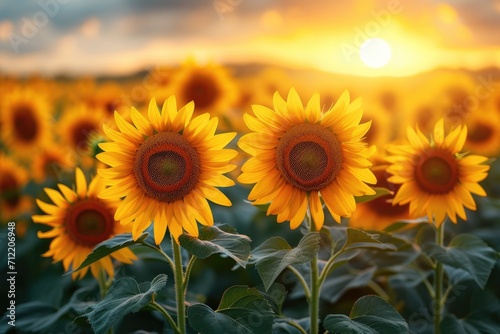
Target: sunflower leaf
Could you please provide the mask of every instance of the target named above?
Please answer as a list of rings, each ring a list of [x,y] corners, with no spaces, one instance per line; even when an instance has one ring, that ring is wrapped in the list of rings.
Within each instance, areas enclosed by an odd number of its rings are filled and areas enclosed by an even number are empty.
[[[252,262],[256,262],[256,267],[267,291],[278,276],[286,267],[290,265],[306,263],[312,259],[317,253],[319,249],[320,235],[316,231],[305,235],[300,241],[297,247],[293,249],[282,237],[273,237],[268,239],[252,251]]]
[[[189,324],[198,332],[202,334],[237,333],[247,334],[258,333],[271,334],[274,317],[274,314],[270,305],[257,289],[244,286],[233,286],[225,291],[217,310],[213,310],[208,306],[204,304],[197,304],[189,307],[187,313]]]
[[[365,248],[381,250],[390,250],[395,251],[398,249],[394,244],[384,243],[379,240],[379,234],[374,233],[370,233],[360,230],[352,228],[347,228],[347,240],[345,245],[344,250],[349,250],[354,249]]]
[[[496,262],[497,256],[495,250],[488,246],[485,242],[475,235],[469,234],[459,234],[451,241],[448,247],[442,247],[434,243],[427,243],[422,246],[425,253],[435,260],[452,267],[462,269],[470,274],[479,287],[483,289]]]
[[[122,320],[125,315],[137,312],[149,304],[153,300],[155,293],[165,287],[167,280],[167,276],[162,273],[153,279],[148,290],[144,292],[141,292],[139,285],[133,278],[127,277],[119,279],[112,285],[104,299],[94,306],[90,312],[86,314],[93,329],[97,333],[104,333]]]
[[[378,296],[364,296],[357,300],[350,313],[349,317],[343,314],[329,315],[326,317],[323,324],[326,330],[331,333],[346,334],[378,334],[409,333],[408,325],[398,312],[388,303]]]
[[[245,235],[235,233],[236,231],[232,227],[225,225],[218,226],[202,226],[200,229],[200,233],[198,238],[183,234],[179,236],[179,244],[190,253],[199,258],[204,259],[216,253],[224,254],[235,260],[240,266],[245,267],[249,258],[251,249],[250,244],[251,241],[249,237]]]
[[[128,247],[134,244],[142,243],[147,237],[149,233],[143,233],[135,242],[133,239],[131,233],[124,233],[126,234],[121,234],[97,244],[92,251],[81,264],[78,268],[72,271],[75,272],[109,255],[114,252],[126,247]],[[72,272],[66,273],[71,274]]]
[[[392,195],[394,194],[394,192],[386,188],[382,187],[372,187],[372,188],[375,192],[375,194],[370,195],[366,195],[355,197],[356,204],[357,203],[363,203],[368,202],[383,196]]]

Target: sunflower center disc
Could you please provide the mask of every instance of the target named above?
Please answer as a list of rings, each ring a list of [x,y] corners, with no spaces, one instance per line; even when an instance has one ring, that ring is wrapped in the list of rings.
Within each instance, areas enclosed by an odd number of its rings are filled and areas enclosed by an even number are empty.
[[[444,150],[434,149],[434,150],[421,157],[419,161],[417,162],[415,174],[417,183],[422,190],[432,194],[442,194],[447,193],[453,189],[458,181],[458,166],[456,161],[452,154]]]
[[[284,178],[290,183],[296,187],[304,191],[320,190],[332,182],[340,171],[342,164],[342,153],[340,144],[333,133],[329,130],[317,124],[309,124],[305,123],[294,127],[285,133],[281,139],[277,147],[276,156],[277,166]]]
[[[195,73],[186,83],[184,89],[184,95],[186,101],[194,101],[196,107],[202,109],[210,107],[216,100],[219,95],[219,92],[217,84],[213,78],[205,74],[201,73]]]
[[[94,199],[87,199],[76,203],[68,209],[68,213],[66,219],[66,226],[69,234],[75,242],[83,246],[92,247],[103,241],[108,239],[111,235],[113,230],[114,222],[113,214],[109,208],[101,201]]]
[[[97,129],[94,123],[83,120],[76,124],[73,128],[71,134],[71,140],[74,147],[81,149],[88,149],[89,145],[88,141],[91,134],[97,131]]]
[[[470,141],[476,143],[481,143],[487,141],[492,136],[493,132],[493,131],[490,125],[486,124],[479,123],[474,126],[469,132],[467,137],[468,141]]]
[[[0,199],[6,204],[10,207],[15,208],[18,204],[20,200],[20,186],[15,178],[10,172],[5,172],[0,181]]]
[[[178,133],[166,132],[162,132],[148,138],[139,148],[135,159],[134,168],[135,175],[139,185],[146,195],[159,201],[166,202],[173,202],[182,198],[189,193],[196,186],[200,172],[200,163],[198,153],[184,137]]]
[[[39,125],[37,121],[34,116],[32,109],[27,106],[21,105],[15,108],[13,119],[13,124],[14,130],[16,137],[22,141],[26,142],[30,142],[34,140],[38,133],[39,129]]]

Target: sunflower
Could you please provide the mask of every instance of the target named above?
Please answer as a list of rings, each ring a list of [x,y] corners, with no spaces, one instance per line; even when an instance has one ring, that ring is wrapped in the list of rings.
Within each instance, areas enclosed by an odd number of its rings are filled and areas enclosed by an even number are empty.
[[[44,148],[33,158],[31,166],[32,175],[34,182],[42,183],[48,179],[53,180],[59,179],[61,173],[66,173],[74,168],[74,161],[71,156],[65,151],[55,147],[54,144]]]
[[[102,110],[107,118],[112,118],[116,109],[120,111],[126,109],[124,103],[124,94],[122,88],[118,84],[111,82],[107,82],[95,88],[95,92],[92,97],[92,98],[87,101],[87,103],[91,109],[98,109]]]
[[[144,78],[143,85],[145,89],[149,91],[149,98],[155,97],[158,104],[163,104],[170,95],[170,87],[172,75],[174,72],[172,68],[165,66],[158,66],[148,74],[148,76]],[[132,94],[132,98],[136,97],[134,102],[143,102],[144,98],[139,101],[138,97],[142,97],[142,94],[136,93],[137,94]]]
[[[230,108],[234,107],[238,100],[238,90],[235,82],[227,70],[223,67],[211,63],[204,66],[198,65],[192,60],[187,62],[179,69],[173,73],[170,82],[170,94],[176,96],[180,104],[184,105],[192,101],[194,101],[198,113],[208,112],[220,116]]]
[[[489,156],[497,156],[500,151],[500,114],[493,111],[485,111],[487,112],[482,111],[476,111],[470,114],[465,121],[468,129],[468,135],[464,147],[473,153]]]
[[[61,137],[66,144],[73,149],[79,152],[85,153],[89,151],[89,139],[93,134],[100,133],[105,116],[103,112],[99,110],[91,109],[83,105],[79,105],[69,109],[65,110],[59,122],[60,134]]]
[[[430,221],[435,221],[437,225],[441,224],[447,215],[455,224],[458,216],[466,221],[465,207],[472,210],[477,208],[471,193],[481,196],[486,196],[485,190],[477,183],[486,178],[489,166],[484,164],[489,160],[482,156],[459,153],[463,146],[467,136],[467,126],[457,126],[445,137],[444,122],[441,118],[435,125],[431,140],[427,139],[417,127],[416,131],[410,127],[406,128],[409,144],[390,147],[388,152],[392,155],[386,158],[392,165],[386,170],[392,175],[388,180],[393,183],[401,185],[393,200],[394,205],[410,204],[410,215],[414,217],[427,216]]]
[[[134,108],[130,109],[133,125],[125,121],[119,113],[115,113],[115,120],[120,131],[116,131],[104,125],[105,134],[113,141],[100,144],[104,152],[97,155],[98,159],[112,167],[98,170],[110,187],[99,194],[102,199],[119,199],[125,197],[114,217],[123,224],[134,222],[132,232],[135,239],[154,221],[154,237],[157,244],[161,243],[168,228],[175,241],[184,231],[193,236],[198,236],[197,221],[204,225],[213,225],[213,217],[207,199],[221,205],[230,206],[231,202],[216,186],[226,187],[234,185],[233,181],[223,175],[237,167],[229,163],[237,154],[236,150],[222,149],[235,137],[235,133],[214,134],[219,120],[205,113],[192,119],[195,104],[191,102],[178,110],[175,96],[171,96],[165,102],[160,112],[154,99],[150,101],[147,118]]]
[[[12,159],[0,153],[0,221],[7,221],[14,218],[23,213],[32,211],[32,198],[23,194],[24,187],[25,187],[29,180],[27,172]]]
[[[289,221],[292,229],[298,227],[303,220],[309,207],[317,231],[323,226],[324,218],[321,197],[336,221],[340,221],[340,216],[349,217],[356,207],[354,196],[375,193],[366,183],[376,183],[376,178],[369,169],[371,164],[368,158],[374,152],[361,139],[370,128],[370,123],[359,124],[363,113],[360,98],[350,103],[349,93],[345,91],[334,105],[322,115],[319,94],[313,94],[305,109],[296,91],[292,87],[285,102],[276,91],[273,98],[274,110],[258,105],[253,106],[255,117],[248,114],[244,115],[247,126],[254,132],[244,135],[238,142],[239,147],[252,156],[242,167],[242,174],[237,178],[241,183],[250,184],[256,183],[248,197],[255,204],[263,204],[270,203],[267,213],[277,215],[278,222]]]
[[[104,190],[105,186],[100,176],[94,177],[88,185],[86,179],[81,169],[77,168],[75,172],[76,184],[75,191],[63,184],[58,184],[59,191],[48,188],[43,189],[54,204],[49,204],[37,199],[37,204],[47,215],[36,215],[32,217],[34,222],[50,226],[52,229],[46,232],[38,232],[38,238],[53,238],[50,244],[49,249],[43,256],[53,258],[54,262],[62,261],[65,271],[78,268],[96,245],[118,234],[129,232],[130,231],[112,218],[116,208],[117,202],[97,198],[98,193]],[[137,257],[127,248],[123,248],[90,265],[91,274],[97,279],[103,269],[111,277],[115,276],[111,257],[123,263],[130,264]],[[73,279],[82,278],[87,274],[89,266],[71,274]]]
[[[44,145],[51,138],[50,125],[50,107],[48,101],[42,96],[31,90],[25,89],[19,89],[8,94],[3,98],[1,107],[2,111],[1,116],[1,122],[2,126],[1,137],[7,147],[18,156],[23,159],[31,157],[33,153],[37,152],[40,146]]]
[[[356,210],[352,215],[349,221],[350,226],[358,228],[380,230],[399,220],[410,218],[408,211],[408,205],[392,206],[393,195],[384,195],[370,201],[358,204]],[[387,180],[390,175],[387,171],[387,165],[382,165],[371,168],[377,179],[376,187],[383,187],[395,192],[399,189],[399,185],[392,184]]]

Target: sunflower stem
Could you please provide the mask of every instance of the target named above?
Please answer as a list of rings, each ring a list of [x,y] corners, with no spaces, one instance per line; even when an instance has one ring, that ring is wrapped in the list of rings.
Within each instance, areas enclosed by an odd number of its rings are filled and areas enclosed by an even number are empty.
[[[149,304],[150,306],[161,313],[168,322],[176,334],[180,334],[180,332],[176,324],[172,318],[164,308],[154,300],[154,297],[153,299]]]
[[[196,256],[192,255],[190,258],[188,263],[186,269],[183,282],[183,286],[184,294],[186,294],[190,276],[192,268],[197,258]]]
[[[308,302],[309,304],[310,300],[310,292],[309,287],[305,279],[302,275],[297,269],[290,265],[286,267],[296,276],[302,286],[304,290],[305,295]]]
[[[101,299],[104,299],[111,284],[110,284],[106,278],[106,273],[104,269],[102,268],[100,268],[99,273],[98,279],[97,279],[99,286]]]
[[[144,242],[142,242],[142,246],[143,245],[154,250],[163,256],[164,258],[170,266],[173,272],[175,269],[175,265],[173,261],[168,254],[165,253],[161,247],[161,245],[154,246],[148,243]]]
[[[379,284],[372,280],[368,282],[368,287],[370,288],[379,296],[385,300],[388,301],[390,300],[390,297]]]
[[[291,320],[290,320],[285,323],[287,323],[298,330],[301,334],[307,334],[307,333],[304,328],[297,323]]]
[[[443,276],[444,274],[443,269],[443,265],[440,261],[436,261],[434,284],[434,333],[437,334],[441,334],[440,325],[441,320],[442,316],[443,298]],[[440,225],[436,226],[436,245],[443,247],[444,243],[444,228],[445,222],[442,222]]]
[[[172,245],[174,260],[174,276],[176,297],[177,313],[177,326],[179,333],[184,334],[186,333],[186,324],[185,301],[184,276],[182,258],[180,245],[176,241],[174,236],[171,236]]]
[[[320,286],[318,270],[318,256],[317,254],[310,260],[310,274],[311,282],[309,303],[310,315],[310,334],[318,334],[319,328],[319,294]],[[310,232],[316,232],[315,228],[309,209],[307,211],[306,218],[309,228]]]

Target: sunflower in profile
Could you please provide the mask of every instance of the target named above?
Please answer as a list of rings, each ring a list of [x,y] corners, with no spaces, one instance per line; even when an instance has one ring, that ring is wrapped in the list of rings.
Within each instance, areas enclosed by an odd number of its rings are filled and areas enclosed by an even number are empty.
[[[440,225],[447,216],[456,224],[458,215],[461,219],[466,220],[465,207],[472,210],[476,210],[476,205],[471,194],[486,196],[485,190],[477,183],[486,178],[489,167],[486,163],[488,158],[477,155],[467,155],[459,152],[461,151],[467,136],[467,126],[457,126],[445,137],[444,122],[441,118],[436,124],[431,139],[427,139],[417,127],[416,131],[410,127],[406,128],[409,144],[390,147],[387,159],[392,165],[386,171],[392,175],[387,181],[401,185],[393,200],[393,204],[405,205],[409,203],[410,215],[414,217],[427,216],[430,221]]]
[[[1,122],[2,126],[1,139],[9,149],[22,159],[31,157],[33,153],[37,152],[40,146],[44,145],[51,138],[50,123],[49,124],[51,112],[49,103],[44,97],[34,91],[27,89],[18,89],[5,96],[1,103]]]
[[[52,238],[49,249],[43,256],[53,258],[54,262],[62,261],[65,270],[78,268],[96,245],[118,234],[129,232],[131,231],[112,218],[116,209],[117,201],[102,200],[97,197],[98,193],[104,190],[105,186],[100,176],[94,177],[88,184],[84,174],[78,167],[75,172],[76,184],[75,191],[63,184],[58,184],[59,191],[48,188],[44,189],[53,204],[45,203],[37,198],[37,204],[47,215],[36,215],[32,217],[34,222],[49,226],[53,229],[46,232],[38,232],[38,238]],[[112,258],[129,265],[137,257],[127,248],[123,248],[80,270],[71,274],[73,279],[83,278],[90,268],[92,275],[97,279],[103,269],[110,277],[114,276]]]
[[[305,109],[296,91],[292,87],[285,102],[277,92],[273,96],[274,110],[258,105],[252,106],[255,117],[248,114],[244,115],[247,126],[254,132],[244,135],[238,142],[239,147],[252,156],[242,167],[242,174],[237,178],[241,183],[250,184],[256,183],[248,197],[255,204],[263,204],[270,203],[267,213],[277,215],[278,222],[289,221],[292,229],[297,228],[303,220],[309,207],[317,231],[321,228],[325,220],[321,198],[336,221],[340,221],[340,216],[349,217],[356,208],[354,196],[374,194],[374,190],[364,183],[376,183],[376,178],[370,170],[371,163],[367,158],[374,152],[361,140],[370,128],[370,122],[359,124],[363,113],[360,98],[350,103],[349,93],[345,91],[334,105],[323,114],[321,111],[319,94],[312,95]]]
[[[197,114],[207,112],[213,115],[221,116],[230,108],[234,107],[238,100],[238,90],[235,82],[227,70],[223,67],[211,63],[203,66],[195,63],[194,61],[190,60],[179,69],[173,73],[169,83],[170,85],[169,93],[177,98],[180,104],[184,105],[194,100]]]
[[[395,195],[384,195],[367,202],[357,204],[356,210],[352,215],[349,221],[349,226],[357,228],[380,230],[400,220],[410,218],[408,211],[408,205],[392,206],[392,200]],[[396,193],[400,186],[387,181],[390,175],[386,170],[388,166],[386,165],[379,165],[371,169],[377,179],[376,187],[384,187]]]
[[[28,173],[18,164],[10,158],[0,153],[0,221],[7,221],[14,218],[23,213],[31,212],[33,202],[32,198],[23,194],[24,187],[25,187],[29,180]]]
[[[229,162],[238,154],[235,150],[223,148],[234,138],[235,133],[214,134],[217,128],[218,120],[205,113],[193,118],[194,105],[193,101],[178,110],[175,97],[171,96],[165,102],[160,112],[154,99],[150,102],[147,118],[134,108],[130,109],[133,124],[127,123],[119,113],[114,113],[118,131],[113,130],[105,125],[103,130],[112,141],[100,144],[104,152],[97,155],[98,159],[112,168],[98,170],[110,187],[102,192],[99,196],[105,199],[119,199],[124,197],[115,214],[115,219],[120,220],[122,224],[133,222],[132,234],[135,239],[154,221],[154,237],[157,244],[161,243],[168,228],[175,241],[184,231],[193,236],[198,236],[197,221],[204,225],[213,225],[213,217],[207,199],[221,205],[230,206],[231,202],[216,186],[225,187],[235,185],[232,180],[223,175],[237,167]]]

